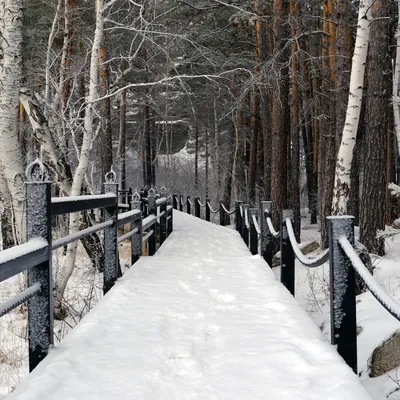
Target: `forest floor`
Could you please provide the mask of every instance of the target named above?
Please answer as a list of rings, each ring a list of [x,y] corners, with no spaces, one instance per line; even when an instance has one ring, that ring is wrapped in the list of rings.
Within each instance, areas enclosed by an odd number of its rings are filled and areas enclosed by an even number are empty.
[[[358,366],[361,381],[374,400],[400,400],[400,367],[386,375],[376,378],[369,378],[368,364],[373,350],[382,342],[400,328],[400,323],[384,310],[368,291],[357,298],[357,324],[363,329],[358,337]],[[25,306],[22,306],[0,319],[0,398],[6,397],[27,374],[27,361],[26,327],[27,311]],[[77,267],[67,287],[66,300],[71,314],[66,321],[54,323],[56,343],[63,339],[68,333],[102,297],[102,275],[94,271],[82,248],[79,248]],[[308,269],[299,264],[296,267],[296,298],[302,307],[309,313],[328,340],[330,332],[329,303],[329,266],[326,264],[316,269]],[[385,240],[387,253],[384,257],[373,256],[374,274],[378,282],[396,299],[400,302],[400,236]],[[20,275],[0,284],[0,303],[20,291],[24,286],[24,277]],[[303,219],[302,234],[302,241],[318,240],[319,235],[317,225],[307,225],[307,219]],[[121,259],[123,270],[127,267],[129,256],[129,245],[122,244]],[[54,268],[57,273],[62,256],[61,249],[53,255]],[[279,277],[279,268],[275,268],[274,273]]]

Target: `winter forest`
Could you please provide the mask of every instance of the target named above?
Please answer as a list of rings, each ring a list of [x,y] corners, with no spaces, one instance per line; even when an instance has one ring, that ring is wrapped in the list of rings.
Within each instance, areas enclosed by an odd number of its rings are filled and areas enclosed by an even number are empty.
[[[222,200],[229,208],[237,199],[256,207],[263,200],[272,200],[272,222],[279,227],[282,209],[293,209],[297,241],[303,236],[302,224],[317,231],[319,249],[328,247],[328,215],[354,215],[359,243],[369,261],[384,257],[388,249],[386,242],[400,233],[400,109],[400,1],[387,0],[19,0],[0,0],[0,182],[1,250],[25,242],[25,169],[38,157],[49,167],[55,197],[102,193],[105,174],[112,169],[117,173],[120,189],[139,189],[165,186],[169,193],[206,197],[215,205]],[[95,235],[82,242],[83,251],[75,241],[57,255],[57,272],[54,277],[54,308],[56,320],[74,325],[66,299],[68,283],[80,258],[87,257],[87,268],[101,269],[102,239]],[[73,233],[93,223],[89,214],[72,214],[69,219],[57,219],[58,231]],[[2,387],[13,387],[22,376],[14,370]],[[14,346],[0,344],[0,365]],[[78,301],[88,309],[87,300]]]

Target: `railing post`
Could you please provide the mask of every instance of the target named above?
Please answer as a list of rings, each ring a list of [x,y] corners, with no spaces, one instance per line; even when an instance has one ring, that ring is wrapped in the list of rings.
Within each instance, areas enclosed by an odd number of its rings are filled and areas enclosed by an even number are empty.
[[[168,228],[168,237],[173,231],[173,210],[172,208],[169,212],[170,215],[168,216],[171,217],[167,220],[168,222],[167,221]],[[168,208],[167,209],[168,211]]]
[[[131,240],[131,261],[132,265],[139,260],[142,255],[142,213],[140,210],[140,199],[141,199],[140,195],[137,191],[132,197],[131,209],[138,210],[140,213],[139,217],[131,223],[131,230],[137,228],[138,232],[132,235]]]
[[[348,216],[341,216],[335,217],[328,217],[329,221],[329,228],[330,292],[331,334],[331,343],[336,346],[338,352],[357,375],[357,340],[355,278],[355,273],[350,260],[346,256],[339,243],[339,238],[345,236],[353,247],[355,243],[354,234],[354,217]]]
[[[173,195],[168,199],[167,203],[167,237],[172,233],[173,229],[173,209],[177,209],[172,205],[176,202],[175,197],[177,195]],[[168,211],[168,206],[173,206],[173,208]],[[168,216],[169,217],[171,218],[168,219]]]
[[[282,284],[286,287],[293,296],[295,295],[295,256],[288,234],[287,227],[285,222],[286,218],[290,218],[293,222],[293,214],[292,210],[283,210],[282,213],[281,228],[280,241],[281,263],[281,280]]]
[[[258,216],[258,209],[254,208],[250,208],[249,210],[249,214],[250,234],[250,251],[252,255],[254,255],[258,254],[258,234],[255,227],[253,219],[253,215],[256,219]]]
[[[173,199],[173,209],[178,210],[178,203],[177,198],[178,200],[178,195],[176,194],[174,194],[172,195]]]
[[[160,213],[164,212],[164,215],[160,217],[160,246],[164,243],[166,239],[168,234],[167,229],[167,216],[168,218],[167,211],[167,202],[165,199],[165,201],[160,207]]]
[[[157,221],[154,221],[153,228],[153,233],[148,239],[148,250],[149,256],[153,256],[156,252],[156,243],[157,235],[156,237],[157,225]]]
[[[225,212],[223,208],[223,202],[224,201],[220,200],[219,205],[219,222],[221,226],[225,226]]]
[[[200,199],[199,197],[195,197],[194,202],[195,200],[195,215],[197,218],[201,218],[200,203]]]
[[[156,209],[156,202],[155,193],[154,189],[150,189],[148,192],[148,215],[152,214],[155,215],[156,215],[157,210]]]
[[[210,209],[209,205],[210,199],[206,197],[205,202],[206,200],[205,214],[206,212],[206,221],[210,222],[210,218],[211,212],[210,214]]]
[[[132,199],[133,193],[132,188],[129,188],[128,191],[127,199],[127,203],[129,207],[129,210],[132,210]]]
[[[248,216],[249,208],[249,204],[243,204],[242,206],[243,212],[243,216],[242,233],[242,237],[247,247],[249,247],[249,231],[246,225],[246,212]]]
[[[160,206],[160,213],[164,212],[164,216],[160,218],[160,246],[165,241],[168,236],[168,226],[167,228],[168,219],[167,210],[168,206],[168,202],[167,198],[168,198],[167,190],[164,185],[161,189],[160,194],[161,194],[161,198],[165,198],[165,203]]]
[[[267,222],[267,218],[271,218],[271,209],[272,201],[261,201],[261,213],[260,217],[261,227],[260,225],[261,233],[261,253],[264,259],[268,265],[272,268],[272,263],[274,252],[274,238],[269,230]]]
[[[148,192],[148,215],[152,215],[157,216],[156,195],[155,197],[156,194],[154,189],[150,189]],[[154,255],[156,251],[157,235],[157,220],[154,221],[153,228],[154,234],[150,236],[148,240],[148,244],[149,256],[153,256]]]
[[[105,262],[103,278],[103,291],[105,295],[113,286],[119,275],[123,275],[120,272],[118,256],[118,228],[117,224],[118,212],[118,185],[116,182],[116,173],[112,170],[105,175],[104,192],[107,193],[111,193],[115,194],[117,198],[117,202],[115,206],[106,207],[104,211],[105,220],[112,220],[114,224],[104,229],[104,242]]]
[[[242,201],[236,201],[235,204],[235,219],[236,231],[238,231],[241,236],[242,233],[242,226],[243,222],[240,208],[242,204]]]
[[[186,207],[187,205],[187,214],[191,215],[191,205],[190,201],[191,197],[189,196],[187,196],[186,203],[187,201]]]
[[[183,203],[182,205],[183,200],[183,196],[181,195],[179,195],[179,211],[183,212]]]
[[[144,198],[146,198],[148,194],[148,192],[147,190],[143,190],[143,192],[141,194],[141,205],[142,217],[144,218],[148,216],[148,208],[146,202],[145,203]]]
[[[45,239],[48,243],[48,257],[46,261],[29,270],[28,271],[28,285],[30,286],[38,282],[41,286],[41,290],[28,301],[28,326],[29,348],[29,369],[31,372],[48,353],[49,346],[53,344],[53,303],[52,258],[51,211],[51,184],[49,174],[46,167],[39,159],[27,167],[26,200],[27,228],[27,240],[39,237]]]

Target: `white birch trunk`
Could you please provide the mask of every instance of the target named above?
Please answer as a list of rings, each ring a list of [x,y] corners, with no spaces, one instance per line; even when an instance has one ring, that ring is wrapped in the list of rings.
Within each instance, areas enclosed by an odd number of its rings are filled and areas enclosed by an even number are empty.
[[[83,140],[77,167],[74,174],[71,190],[71,196],[75,196],[80,195],[83,182],[89,163],[89,156],[94,132],[93,125],[93,121],[95,101],[98,97],[99,51],[103,37],[104,29],[103,17],[104,5],[104,0],[96,0],[96,25],[91,55],[89,92],[85,112]],[[78,242],[68,245],[66,257],[63,264],[62,269],[58,275],[55,287],[55,294],[54,303],[56,316],[60,316],[62,309],[62,300],[67,283],[74,269]],[[80,213],[70,213],[69,232],[71,235],[79,230],[79,225]]]
[[[1,145],[0,152],[0,160],[7,186],[11,199],[11,213],[13,217],[14,234],[17,242],[21,242],[25,239],[24,208],[25,191],[24,186],[24,158],[21,149],[19,138],[19,95],[22,73],[22,51],[23,33],[22,29],[23,7],[23,0],[0,0],[0,58],[3,58],[0,62],[0,141]]]
[[[360,116],[364,81],[365,70],[369,41],[371,17],[371,7],[374,0],[361,0],[359,8],[357,34],[352,64],[348,101],[345,124],[343,130],[342,139],[337,158],[332,207],[332,215],[343,215],[347,213],[347,207],[350,191],[350,174],[353,156],[353,150],[355,145]]]
[[[51,85],[50,81],[51,73],[50,69],[53,62],[52,55],[52,48],[54,41],[56,35],[58,30],[57,27],[61,12],[61,9],[63,4],[63,0],[58,0],[57,8],[53,19],[52,26],[48,40],[47,50],[46,54],[45,87],[45,98],[47,106],[49,106],[51,102]]]
[[[26,88],[21,88],[20,96],[20,100],[23,105],[32,127],[36,139],[40,144],[42,153],[49,164],[52,171],[58,175],[57,184],[63,193],[70,196],[71,190],[71,186],[66,175],[63,167],[59,162],[60,155],[57,151],[57,146],[52,133],[45,116],[42,114],[40,109],[43,102],[43,100],[36,94],[35,98]]]
[[[398,151],[397,153],[397,157],[400,157],[400,95],[399,91],[400,79],[400,0],[398,0],[398,7],[399,13],[397,29],[396,34],[396,55],[394,67],[393,84],[393,101],[394,121],[394,125],[397,141],[397,146]]]

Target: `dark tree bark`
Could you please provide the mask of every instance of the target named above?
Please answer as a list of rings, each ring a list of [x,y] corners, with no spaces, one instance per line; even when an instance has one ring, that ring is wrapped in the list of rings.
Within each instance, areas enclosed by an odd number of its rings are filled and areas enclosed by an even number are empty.
[[[199,126],[197,118],[196,117],[195,128],[195,188],[196,194],[198,193],[199,183],[199,175],[198,171],[199,171],[198,165],[199,153]]]
[[[288,123],[289,110],[288,103],[289,88],[288,81],[288,70],[287,66],[288,56],[287,51],[284,50],[288,35],[286,27],[286,22],[288,14],[288,5],[286,1],[282,0],[274,0],[273,5],[274,14],[273,29],[275,39],[274,48],[275,64],[276,68],[275,72],[277,76],[273,84],[273,91],[276,95],[272,105],[272,148],[271,183],[272,217],[274,225],[279,227],[280,215],[283,209],[287,207],[287,161],[288,157],[287,150],[290,133]]]
[[[321,229],[321,247],[324,248],[328,246],[328,229],[327,218],[331,213],[335,171],[336,163],[336,147],[335,142],[336,131],[335,116],[332,112],[335,108],[335,34],[335,26],[334,22],[335,16],[335,0],[324,0],[324,9],[323,30],[325,34],[322,39],[322,70],[321,103],[320,135],[319,146],[319,173],[318,178],[320,207]]]
[[[235,143],[234,139],[235,135],[235,127],[232,121],[231,128],[231,134],[226,139],[225,147],[226,153],[228,157],[227,170],[225,175],[223,195],[222,199],[225,206],[229,209],[231,204],[232,184],[232,175],[234,159],[235,149]],[[226,220],[229,221],[229,217],[227,217]]]
[[[336,61],[335,65],[336,71],[335,75],[336,83],[336,92],[335,90],[336,100],[335,106],[336,112],[336,148],[338,149],[340,145],[343,128],[345,121],[351,69],[352,65],[352,58],[354,43],[353,44],[352,29],[356,24],[357,16],[355,7],[349,1],[336,1]]]
[[[126,90],[121,91],[120,106],[120,121],[119,144],[120,148],[119,150],[119,154],[121,162],[120,180],[121,190],[125,190],[127,185],[126,184]]]
[[[366,70],[367,78],[366,110],[365,115],[365,144],[363,185],[360,206],[360,241],[367,247],[368,251],[380,255],[384,255],[384,240],[376,238],[377,230],[385,229],[386,190],[387,186],[386,177],[386,166],[388,131],[388,108],[391,85],[389,75],[391,68],[391,59],[389,51],[390,39],[390,24],[389,13],[391,0],[376,0],[372,7],[372,13],[373,21],[371,27],[369,51]]]
[[[152,165],[151,167],[152,161],[151,156],[152,152],[151,129],[151,121],[149,99],[149,91],[150,90],[146,89],[145,94],[145,109],[144,113],[145,119],[144,127],[143,148],[143,180],[144,186],[150,189],[152,186]]]
[[[300,242],[300,231],[301,227],[300,210],[300,131],[299,126],[300,116],[300,100],[298,87],[299,69],[298,55],[299,51],[297,43],[294,39],[299,32],[300,4],[295,0],[290,0],[291,30],[291,34],[293,41],[291,48],[291,111],[290,115],[291,137],[291,185],[290,183],[291,202],[290,206],[294,214],[294,231],[297,241]]]
[[[349,198],[348,207],[348,214],[355,217],[354,224],[359,226],[359,203],[360,181],[360,159],[359,154],[361,154],[360,141],[358,137],[355,147],[352,164],[350,176],[350,181],[351,181]]]
[[[257,150],[258,138],[260,134],[260,122],[259,117],[260,103],[260,99],[258,91],[254,91],[252,98],[251,132],[250,145],[249,168],[249,200],[250,204],[255,205],[256,189],[257,158]]]
[[[110,170],[113,163],[112,138],[111,121],[111,98],[106,98],[100,101],[101,127],[99,135],[97,139],[97,155],[99,162],[101,184],[103,182],[105,174]],[[106,96],[109,92],[109,68],[107,63],[106,65],[107,58],[106,49],[101,46],[99,53],[99,93],[100,97]]]

